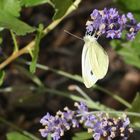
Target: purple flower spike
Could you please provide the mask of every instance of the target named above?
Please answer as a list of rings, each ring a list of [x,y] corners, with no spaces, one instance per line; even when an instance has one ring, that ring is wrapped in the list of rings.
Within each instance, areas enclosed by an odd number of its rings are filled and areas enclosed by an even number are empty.
[[[65,131],[69,130],[72,127],[79,127],[79,123],[76,117],[75,113],[76,112],[71,110],[67,107],[65,107],[64,110],[64,112],[58,111],[55,116],[53,116],[48,113],[40,120],[40,122],[45,128],[39,130],[42,136],[43,137],[47,137],[49,133],[50,134],[53,140],[59,140],[61,136],[63,136]]]
[[[43,128],[39,130],[41,134],[44,138],[50,135],[53,140],[58,140],[63,136],[65,131],[69,130],[71,127],[73,128],[77,127],[78,128],[80,123],[87,129],[90,134],[91,132],[94,139],[94,140],[98,140],[102,139],[111,140],[115,138],[117,138],[121,140],[127,140],[131,132],[132,133],[133,132],[132,128],[129,127],[130,123],[129,118],[125,115],[122,116],[122,118],[112,118],[106,113],[97,112],[91,113],[88,110],[88,108],[86,104],[82,102],[80,103],[75,103],[75,107],[77,108],[75,111],[71,110],[67,107],[65,107],[63,112],[59,111],[57,112],[55,116],[53,116],[48,113],[40,120],[41,125],[42,123]],[[112,12],[115,16],[115,12],[112,8]]]
[[[86,26],[86,35],[90,35],[94,37],[94,38],[98,38],[99,36],[103,35],[107,38],[111,38],[112,39],[117,38],[121,38],[122,34],[122,33],[125,29],[127,31],[126,35],[126,39],[131,40],[133,40],[135,37],[137,33],[140,29],[140,23],[137,23],[135,19],[134,18],[133,14],[129,12],[129,13],[121,15],[119,13],[115,8],[111,8],[109,9],[105,8],[102,10],[96,10],[98,9],[93,10],[93,11],[90,16],[91,16],[91,21],[87,21]]]

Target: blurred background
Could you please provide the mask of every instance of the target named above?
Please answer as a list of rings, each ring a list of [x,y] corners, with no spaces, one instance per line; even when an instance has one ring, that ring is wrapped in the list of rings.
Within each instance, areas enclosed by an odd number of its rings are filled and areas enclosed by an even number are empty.
[[[79,37],[83,38],[85,34],[85,24],[88,19],[90,19],[90,13],[95,9],[102,9],[105,7],[114,7],[118,9],[120,13],[129,11],[133,12],[133,9],[126,8],[124,3],[111,0],[83,0],[78,9],[69,15],[53,30],[41,40],[38,63],[54,69],[46,70],[37,68],[35,75],[29,73],[29,66],[25,64],[25,60],[31,61],[29,55],[24,55],[9,65],[5,68],[6,74],[4,82],[0,89],[0,140],[6,140],[6,133],[10,131],[15,127],[17,127],[32,133],[42,139],[38,131],[42,125],[39,124],[40,118],[48,112],[55,114],[56,111],[63,109],[63,107],[67,106],[72,109],[74,101],[64,96],[68,94],[78,95],[77,90],[70,90],[70,85],[76,85],[86,92],[92,99],[112,108],[119,110],[125,109],[124,106],[105,93],[107,89],[113,95],[118,95],[125,99],[131,103],[140,88],[140,74],[139,67],[131,63],[132,64],[126,62],[129,58],[121,56],[111,44],[111,40],[102,37],[98,40],[101,45],[108,53],[110,62],[108,72],[104,79],[97,82],[97,83],[103,90],[97,88],[93,89],[86,89],[84,84],[77,82],[59,74],[56,74],[61,70],[73,74],[81,75],[81,54],[84,42],[64,32],[66,30]],[[48,4],[44,4],[30,8],[24,8],[21,13],[21,19],[33,26],[38,26],[39,23],[43,23],[46,28],[52,21],[52,17],[54,13],[54,9]],[[1,33],[3,37],[3,42],[1,45],[1,61],[3,60],[12,53],[12,49],[11,45],[13,45],[10,32],[6,30]],[[18,43],[21,49],[34,38],[34,34],[30,35],[17,37]],[[73,132],[80,130],[73,130],[66,133],[66,134],[62,139],[72,140]],[[140,14],[138,17],[137,15],[139,11],[136,11],[136,17],[140,20]],[[131,54],[132,51],[128,52],[135,57],[135,54]],[[138,139],[137,137],[133,137],[133,139]],[[55,91],[61,92],[59,94]],[[119,48],[121,46],[117,44]],[[13,124],[9,124],[10,121]],[[64,94],[62,97],[61,93]],[[138,44],[139,47],[140,42]]]

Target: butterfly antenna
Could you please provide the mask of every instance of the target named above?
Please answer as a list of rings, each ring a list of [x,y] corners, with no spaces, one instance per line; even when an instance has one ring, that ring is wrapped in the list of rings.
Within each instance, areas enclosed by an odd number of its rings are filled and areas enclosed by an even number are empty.
[[[63,31],[70,35],[83,41],[83,39],[73,34],[66,30]]]

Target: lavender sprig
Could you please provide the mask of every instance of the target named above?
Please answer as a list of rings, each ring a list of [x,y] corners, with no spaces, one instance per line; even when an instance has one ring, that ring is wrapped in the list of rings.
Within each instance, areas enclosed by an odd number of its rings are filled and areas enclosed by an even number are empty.
[[[70,129],[71,127],[75,128],[73,127],[79,127],[79,124],[76,118],[75,119],[76,115],[75,117],[75,112],[71,110],[66,107],[64,108],[64,112],[58,111],[56,115],[57,116],[53,116],[48,113],[40,120],[40,122],[44,127],[44,128],[39,130],[42,136],[42,137],[46,137],[50,134],[53,139],[54,140],[59,140],[61,136],[65,135],[64,134],[64,131],[66,131]]]
[[[96,10],[98,9],[93,10],[93,11],[90,16],[91,16],[91,20],[86,22],[86,34],[91,35],[92,35],[97,38],[102,35],[103,35],[107,38],[111,38],[112,39],[117,38],[121,38],[122,36],[122,32],[124,31],[128,32],[126,34],[126,39],[129,40],[133,40],[135,37],[137,33],[140,29],[140,23],[137,23],[135,19],[134,18],[133,14],[129,12],[130,13],[120,15],[118,11],[114,8],[110,8],[110,9],[105,8],[102,10]]]
[[[81,102],[82,103],[75,103],[76,108],[78,108],[75,111],[71,110],[67,107],[65,107],[63,112],[59,111],[57,112],[55,116],[53,116],[48,113],[40,120],[40,122],[44,128],[39,130],[42,136],[42,137],[46,137],[50,134],[53,139],[54,140],[59,140],[64,134],[64,132],[68,130],[72,127],[73,128],[78,128],[80,124],[82,124],[87,128],[88,132],[92,133],[94,140],[99,140],[102,138],[106,138],[107,140],[111,140],[114,138],[118,138],[124,140],[128,139],[129,135],[133,132],[132,128],[129,127],[130,122],[128,117],[125,115],[124,115],[120,118],[121,117],[116,118],[108,117],[110,116],[106,113],[98,113],[94,114],[89,112],[88,109],[88,108],[85,103]]]

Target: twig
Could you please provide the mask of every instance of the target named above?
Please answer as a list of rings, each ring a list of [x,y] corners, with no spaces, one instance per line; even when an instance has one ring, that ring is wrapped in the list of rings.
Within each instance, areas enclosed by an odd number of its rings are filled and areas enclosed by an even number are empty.
[[[0,64],[0,71],[2,69],[14,60],[20,56],[24,54],[29,52],[29,50],[30,50],[34,47],[35,41],[32,41],[32,42],[27,45],[27,46],[23,48],[18,51],[17,50],[14,54],[13,52],[12,55],[8,57],[5,61]]]

